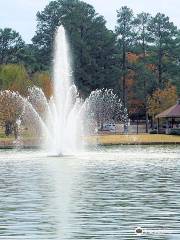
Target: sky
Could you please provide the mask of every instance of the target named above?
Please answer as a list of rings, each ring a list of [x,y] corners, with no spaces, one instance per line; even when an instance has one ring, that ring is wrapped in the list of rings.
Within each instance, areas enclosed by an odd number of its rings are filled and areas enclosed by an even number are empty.
[[[33,36],[34,36],[36,28],[36,13],[43,10],[46,5],[51,1],[49,0],[0,0],[0,28],[9,27],[15,30],[20,33],[24,40],[28,43],[30,43]],[[180,29],[180,16],[179,12],[180,6],[180,0],[83,0],[86,2],[94,6],[97,12],[105,17],[107,24],[107,28],[113,29],[116,24],[116,10],[121,8],[121,7],[126,5],[134,10],[135,13],[139,13],[143,11],[148,12],[154,15],[158,12],[163,13],[170,17],[171,22],[172,20]]]

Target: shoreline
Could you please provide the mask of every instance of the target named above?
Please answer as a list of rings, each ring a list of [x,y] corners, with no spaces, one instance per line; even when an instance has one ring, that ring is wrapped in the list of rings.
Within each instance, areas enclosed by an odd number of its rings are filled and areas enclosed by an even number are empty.
[[[94,145],[151,145],[176,144],[180,144],[180,136],[173,135],[157,134],[134,134],[128,135],[114,134],[106,134],[102,135],[99,135],[89,136],[85,138],[87,142],[88,143]]]
[[[4,138],[3,141],[1,138],[0,141],[0,149],[16,149],[20,148],[25,149],[37,149],[41,146],[40,145],[39,141],[35,139],[31,139],[31,140],[29,139],[23,140],[21,144],[19,145],[16,144],[14,139],[12,140]]]
[[[94,135],[85,137],[85,140],[88,145],[105,145],[103,146],[112,145],[169,145],[179,145],[180,143],[180,136],[173,135],[157,134],[133,134],[129,135],[117,134],[102,134],[100,135]],[[36,149],[40,147],[40,142],[36,139],[30,139],[32,140],[27,139],[23,140],[20,146],[16,145],[15,146],[14,140],[6,139],[0,139],[0,149],[12,149],[16,148],[29,149]]]

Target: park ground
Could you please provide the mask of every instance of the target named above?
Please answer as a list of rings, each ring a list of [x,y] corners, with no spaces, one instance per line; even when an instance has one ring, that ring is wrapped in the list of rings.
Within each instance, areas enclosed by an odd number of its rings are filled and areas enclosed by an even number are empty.
[[[173,135],[159,134],[126,134],[128,135],[121,134],[105,133],[103,134],[87,136],[85,138],[85,142],[86,140],[87,144],[94,145],[114,145],[133,144],[133,145],[140,144],[145,144],[149,145],[158,144],[180,144],[180,136]],[[15,138],[12,136],[6,137],[2,129],[0,129],[0,148],[10,148],[14,146],[15,144]],[[39,141],[36,139],[31,137],[26,133],[23,137],[22,142],[22,146],[27,147],[35,147],[39,145]]]
[[[117,134],[106,134],[104,135],[97,135],[86,137],[86,141],[91,144],[109,145],[128,144],[135,144],[133,145],[140,144],[180,144],[180,136],[171,135],[159,134],[131,134],[127,135]]]

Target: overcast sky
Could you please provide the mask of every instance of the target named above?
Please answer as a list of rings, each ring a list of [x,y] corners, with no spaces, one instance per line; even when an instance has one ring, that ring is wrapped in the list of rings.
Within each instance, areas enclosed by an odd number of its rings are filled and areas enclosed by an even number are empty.
[[[116,10],[120,8],[125,5],[133,9],[136,14],[143,11],[148,12],[152,14],[159,12],[164,13],[169,16],[171,21],[173,21],[180,28],[180,0],[86,0],[84,1],[94,6],[97,12],[104,16],[107,21],[107,27],[113,29],[116,23]],[[43,10],[46,5],[51,1],[49,0],[0,0],[0,28],[10,27],[17,31],[21,34],[23,38],[26,42],[30,42],[31,38],[32,38],[35,32],[36,26],[36,15],[37,11]]]

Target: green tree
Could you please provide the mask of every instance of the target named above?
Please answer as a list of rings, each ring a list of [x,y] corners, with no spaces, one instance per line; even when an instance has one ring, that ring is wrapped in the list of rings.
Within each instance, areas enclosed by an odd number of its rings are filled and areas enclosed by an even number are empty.
[[[9,64],[5,65],[1,65],[0,68],[0,89],[3,90],[7,90],[18,91],[20,94],[25,95],[26,95],[28,87],[31,85],[27,72],[24,66],[22,65],[12,64]]]
[[[38,47],[42,64],[50,66],[52,59],[54,37],[57,27],[63,24],[67,31],[72,49],[73,57],[75,82],[81,93],[86,95],[93,90],[104,87],[105,88],[117,88],[120,72],[118,64],[118,53],[116,45],[116,38],[114,33],[106,28],[106,23],[103,17],[97,14],[92,6],[79,0],[58,0],[50,2],[42,12],[37,14],[38,21],[36,34],[33,39],[33,43]]]
[[[149,48],[150,37],[150,33],[148,29],[150,23],[151,17],[152,16],[148,13],[143,12],[139,14],[138,14],[135,19],[134,22],[136,29],[136,41],[135,46],[137,49],[137,50],[141,55],[142,60],[145,62]]]
[[[166,81],[168,80],[166,74],[168,70],[167,68],[168,56],[173,46],[174,40],[176,38],[177,34],[177,28],[173,23],[169,21],[169,17],[165,16],[164,14],[158,13],[157,13],[155,17],[152,17],[148,27],[148,29],[151,35],[151,41],[153,53],[154,55],[153,60],[156,66],[157,72],[158,83],[160,87],[163,87]]]
[[[122,55],[121,58],[122,66],[121,64],[122,74],[122,87],[123,103],[126,108],[127,106],[127,92],[126,79],[128,67],[127,64],[127,54],[131,47],[133,42],[134,36],[134,20],[133,11],[129,8],[127,6],[123,6],[118,12],[117,10],[117,22],[116,31],[118,42],[119,47]]]
[[[150,33],[148,29],[150,23],[151,17],[152,16],[148,13],[143,12],[139,14],[135,18],[134,22],[136,27],[136,42],[135,49],[138,53],[139,57],[137,62],[135,64],[137,85],[138,85],[137,90],[137,94],[140,99],[144,102],[144,110],[146,118],[146,132],[148,132],[148,105],[147,103],[148,99],[148,95],[152,93],[152,90],[154,86],[154,75],[150,70],[148,67],[149,59],[149,55],[151,55],[149,47],[150,39]]]
[[[176,86],[177,90],[177,93],[180,97],[180,80],[179,82],[180,76],[180,31],[178,31],[177,37],[173,39],[169,45],[169,50],[167,55],[166,53],[165,62],[165,68],[166,76],[172,84]]]
[[[42,71],[47,68],[42,64],[40,63],[42,62],[39,58],[39,49],[35,46],[32,44],[26,44],[23,49],[21,53],[21,60],[20,58],[19,63],[23,64],[27,70],[30,75],[38,71]]]
[[[20,35],[15,31],[10,28],[3,28],[5,29],[0,29],[0,64],[14,63],[18,63],[20,61],[23,49],[25,44],[22,39]]]

